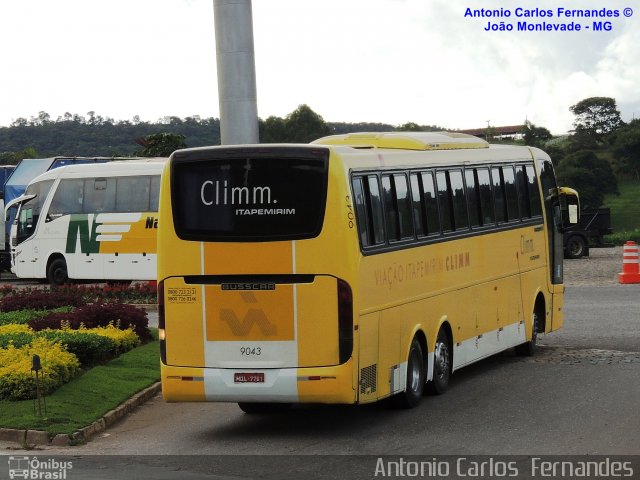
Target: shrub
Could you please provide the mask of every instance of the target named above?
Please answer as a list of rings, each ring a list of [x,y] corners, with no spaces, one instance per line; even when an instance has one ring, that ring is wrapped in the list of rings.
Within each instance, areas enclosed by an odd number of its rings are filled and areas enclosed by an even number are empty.
[[[10,284],[5,284],[1,286],[0,287],[0,298],[1,298],[5,296],[14,294],[17,290]]]
[[[32,319],[46,316],[52,313],[52,311],[42,310],[27,309],[25,310],[18,310],[6,312],[0,312],[0,325],[15,324],[27,324]],[[61,307],[53,310],[53,312],[70,312],[75,308],[68,306],[66,307]]]
[[[155,282],[148,282],[131,284],[125,282],[102,285],[67,285],[60,287],[56,287],[55,291],[81,295],[85,303],[91,303],[113,301],[126,303],[151,304],[155,304],[157,300],[157,287]]]
[[[37,336],[64,345],[69,352],[75,355],[83,366],[91,366],[105,361],[117,355],[117,343],[105,336],[84,331],[74,330],[44,330],[37,333]]]
[[[35,305],[44,310],[49,310],[67,306],[79,306],[83,304],[82,296],[78,292],[36,289],[24,289],[12,295],[6,296],[0,299],[0,312],[6,312],[31,309]]]
[[[42,367],[40,385],[42,394],[48,394],[78,374],[80,370],[78,359],[61,345],[44,338],[35,338],[31,344],[18,348],[11,346],[5,349],[0,349],[0,399],[17,400],[23,400],[35,397],[35,378],[31,370],[33,355],[39,355]]]
[[[86,332],[102,336],[109,339],[113,343],[115,348],[114,353],[116,354],[120,354],[130,350],[140,344],[140,340],[132,328],[124,329],[117,328],[111,323],[105,327],[100,327],[84,330],[79,330],[79,332],[87,331]]]
[[[33,336],[33,332],[27,325],[15,324],[0,326],[0,348],[6,348],[11,345],[18,348],[31,343]]]
[[[64,322],[68,322],[70,328],[76,330],[83,326],[87,328],[106,327],[111,323],[117,328],[125,330],[131,327],[138,337],[144,341],[151,339],[146,313],[143,309],[122,303],[98,303],[80,307],[69,313],[53,313],[45,317],[32,319],[28,324],[33,330],[38,331],[46,329],[60,329]]]

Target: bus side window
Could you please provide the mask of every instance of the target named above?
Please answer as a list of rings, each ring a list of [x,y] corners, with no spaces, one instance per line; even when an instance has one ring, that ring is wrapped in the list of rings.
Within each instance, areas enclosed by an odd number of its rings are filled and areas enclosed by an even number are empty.
[[[417,237],[420,238],[426,236],[427,232],[425,218],[425,211],[422,199],[422,191],[421,178],[418,173],[411,173],[410,178],[411,194],[413,217],[414,225]]]
[[[494,167],[491,172],[492,174],[493,191],[494,195],[496,218],[497,222],[506,222],[508,217],[507,218],[506,203],[504,189],[504,185],[500,167]]]
[[[395,203],[395,192],[394,192],[390,175],[383,175],[381,180],[383,192],[384,204],[384,212],[386,221],[385,225],[386,227],[387,239],[390,241],[396,241],[400,240],[399,230],[398,213]]]
[[[520,214],[518,208],[518,201],[513,166],[503,166],[502,171],[504,183],[507,209],[507,217],[508,221],[520,220]]]
[[[531,207],[525,169],[524,165],[516,166],[516,183],[518,195],[518,202],[522,218],[531,218]]]
[[[479,195],[479,191],[477,187],[477,181],[475,171],[474,169],[466,169],[465,174],[469,213],[470,227],[477,227],[482,225]]]
[[[352,180],[352,184],[355,208],[356,210],[356,223],[362,246],[365,247],[372,245],[372,234],[369,227],[365,204],[365,196],[361,177],[354,177]]]
[[[117,181],[115,207],[115,212],[145,212],[149,211],[150,188],[150,176],[136,176],[134,177],[118,177]]]
[[[451,190],[452,201],[454,221],[454,227],[456,231],[464,230],[468,230],[469,226],[467,207],[462,172],[456,169],[448,171]]]
[[[68,214],[82,213],[83,209],[83,199],[84,183],[82,179],[66,179],[60,181],[56,190],[47,214],[52,217],[60,216]]]
[[[490,176],[488,168],[478,168],[476,172],[478,180],[480,203],[481,217],[483,226],[495,224],[495,215]]]
[[[83,206],[83,212],[88,213],[115,212],[115,200],[116,178],[89,178],[84,180],[84,190],[83,195],[84,199]]]
[[[432,172],[423,172],[422,174],[423,198],[426,215],[426,225],[427,235],[436,235],[440,234],[440,224],[435,186]]]
[[[532,217],[542,215],[541,201],[538,184],[536,178],[536,174],[533,165],[526,165],[526,173],[529,191],[529,195],[531,208],[531,213]]]
[[[395,201],[397,208],[397,212],[399,224],[400,237],[401,239],[414,238],[412,213],[406,175],[402,173],[393,174],[395,197]]]
[[[438,192],[438,202],[440,213],[440,220],[443,233],[453,231],[453,225],[451,199],[451,195],[447,177],[447,173],[443,171],[436,172],[436,177]]]
[[[154,212],[158,211],[161,177],[160,175],[156,175],[151,177],[150,190],[149,211]]]
[[[366,196],[368,205],[369,217],[371,221],[373,238],[373,244],[378,245],[384,243],[385,239],[384,232],[384,219],[382,207],[382,203],[378,181],[378,177],[375,175],[368,175],[365,185],[367,192]]]

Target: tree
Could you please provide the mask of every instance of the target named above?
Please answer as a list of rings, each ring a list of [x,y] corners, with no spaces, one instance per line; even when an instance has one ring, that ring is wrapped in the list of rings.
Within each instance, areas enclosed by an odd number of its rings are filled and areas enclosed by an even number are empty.
[[[302,143],[308,143],[316,139],[326,136],[330,134],[330,129],[322,117],[305,104],[302,104],[295,110],[288,115],[285,119],[286,134],[288,142]]]
[[[568,186],[577,190],[579,194],[581,205],[585,207],[597,208],[601,206],[606,193],[618,193],[617,180],[608,161],[600,158],[592,150],[582,150],[570,154],[563,158],[556,169],[559,184]]]
[[[265,121],[259,120],[259,135],[261,143],[279,143],[288,141],[287,134],[286,122],[282,117],[270,116]]]
[[[615,156],[624,166],[635,174],[636,178],[640,180],[640,120],[636,119],[622,127],[616,132],[615,139],[613,143],[613,152]]]
[[[537,147],[541,147],[544,143],[552,138],[551,132],[547,129],[543,127],[539,127],[535,126],[531,121],[526,120],[524,125],[521,131],[526,146],[527,145]]]
[[[137,139],[136,142],[145,148],[139,154],[144,157],[169,157],[174,151],[182,148],[186,148],[185,136],[171,133],[160,133],[156,134],[148,135],[143,139]]]
[[[327,124],[320,115],[315,112],[308,106],[303,104],[284,118],[272,116],[268,117],[265,121],[259,120],[259,129],[260,141],[263,143],[308,143],[314,140],[330,134],[331,130]]]
[[[401,125],[396,128],[397,131],[423,131],[423,129],[421,126],[414,122],[408,122],[406,123]]]
[[[604,140],[608,134],[614,131],[622,125],[620,114],[617,108],[615,99],[608,97],[589,97],[570,107],[570,111],[577,116],[574,122],[575,132],[579,138],[591,138],[600,141]]]

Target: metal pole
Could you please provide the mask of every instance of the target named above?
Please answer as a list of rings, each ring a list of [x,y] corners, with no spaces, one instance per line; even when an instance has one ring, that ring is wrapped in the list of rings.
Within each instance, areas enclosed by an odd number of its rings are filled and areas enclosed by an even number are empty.
[[[255,65],[251,0],[214,0],[214,13],[218,85],[221,131],[221,141],[222,145],[231,144],[259,143]]]

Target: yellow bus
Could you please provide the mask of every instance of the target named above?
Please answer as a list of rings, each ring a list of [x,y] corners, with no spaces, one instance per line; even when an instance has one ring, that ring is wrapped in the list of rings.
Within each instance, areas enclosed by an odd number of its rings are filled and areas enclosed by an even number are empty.
[[[237,402],[246,413],[266,412],[291,403],[367,403],[390,397],[403,408],[416,406],[424,392],[444,393],[455,370],[514,346],[520,354],[532,355],[539,334],[558,329],[563,323],[562,223],[567,197],[578,199],[574,191],[558,189],[551,160],[543,151],[531,147],[491,145],[476,137],[454,133],[395,133],[333,135],[306,145],[257,145],[210,147],[175,151],[164,171],[161,186],[158,244],[159,313],[163,396],[168,402],[203,401]]]

